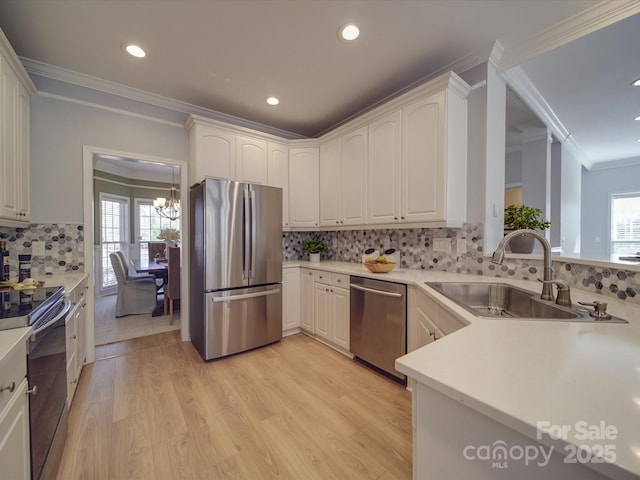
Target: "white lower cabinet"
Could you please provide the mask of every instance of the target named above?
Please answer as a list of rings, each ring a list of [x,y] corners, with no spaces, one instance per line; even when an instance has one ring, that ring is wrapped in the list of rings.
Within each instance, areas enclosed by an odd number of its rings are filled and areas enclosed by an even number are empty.
[[[67,377],[67,403],[70,408],[85,360],[86,354],[86,335],[85,331],[86,313],[86,301],[85,294],[87,287],[87,280],[85,279],[69,292],[68,297],[72,305],[71,310],[67,317],[66,324],[66,331],[67,339],[66,343]]]
[[[0,416],[0,479],[30,479],[30,444],[29,421],[29,398],[27,394],[28,386],[26,377],[27,363],[27,342],[19,342],[5,356],[0,364]]]
[[[467,323],[457,317],[441,306],[428,295],[419,289],[413,286],[409,288],[408,305],[408,337],[407,341],[408,353],[441,338],[465,326]]]
[[[300,325],[303,330],[314,335],[315,331],[315,323],[314,319],[315,315],[314,310],[314,281],[313,270],[304,268],[300,268]]]
[[[317,271],[314,274],[314,296],[315,330],[316,335],[345,350],[349,350],[349,291],[348,287],[349,279],[348,275]]]
[[[300,327],[301,317],[301,301],[300,270],[297,268],[285,268],[283,271],[283,281],[282,285],[283,293],[283,333]]]

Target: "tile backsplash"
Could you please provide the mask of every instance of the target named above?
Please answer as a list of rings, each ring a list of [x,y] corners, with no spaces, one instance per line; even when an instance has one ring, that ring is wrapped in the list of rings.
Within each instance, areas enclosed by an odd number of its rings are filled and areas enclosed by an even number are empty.
[[[401,267],[422,270],[432,270],[528,280],[534,280],[542,276],[543,264],[542,260],[505,258],[503,265],[493,264],[490,259],[484,256],[481,224],[465,224],[461,229],[429,229],[364,230],[317,232],[283,232],[283,255],[285,260],[299,260],[308,257],[301,251],[301,243],[307,239],[316,237],[326,242],[329,246],[329,253],[323,254],[322,259],[337,261],[359,262],[364,250],[371,247],[383,251],[386,245],[399,251]],[[597,294],[629,301],[640,304],[640,276],[635,272],[622,269],[599,267],[554,261],[553,268],[555,277],[567,280],[571,285]],[[436,252],[433,247],[435,238],[449,239],[450,252]],[[457,253],[458,242],[464,244],[465,253]]]
[[[58,274],[68,272],[84,271],[84,233],[82,225],[74,224],[33,224],[26,228],[16,228],[0,227],[0,239],[7,241],[7,248],[10,253],[8,260],[10,267],[10,278],[17,281],[18,275],[18,254],[31,253],[32,241],[41,241],[45,243],[45,256],[32,256],[32,278],[41,279],[47,274]]]
[[[382,251],[387,246],[398,250],[402,268],[445,271],[478,275],[533,280],[542,275],[542,261],[534,259],[519,259],[505,258],[504,265],[494,265],[483,253],[482,224],[465,224],[461,229],[420,229],[364,230],[321,232],[283,232],[283,256],[285,260],[307,259],[301,250],[301,243],[308,238],[318,237],[329,244],[329,254],[323,255],[323,259],[350,262],[359,262],[365,249],[372,247]],[[31,241],[45,241],[46,256],[42,257],[32,257],[32,277],[42,277],[49,273],[54,274],[84,270],[84,233],[82,224],[34,224],[27,228],[14,228],[0,227],[0,239],[6,240],[10,254],[8,258],[12,279],[18,279],[18,254],[31,252]],[[630,270],[554,261],[553,268],[555,277],[566,280],[573,286],[607,297],[640,303],[640,274]],[[449,239],[451,252],[435,252],[433,246],[436,238]],[[457,253],[458,242],[464,245],[465,253]]]

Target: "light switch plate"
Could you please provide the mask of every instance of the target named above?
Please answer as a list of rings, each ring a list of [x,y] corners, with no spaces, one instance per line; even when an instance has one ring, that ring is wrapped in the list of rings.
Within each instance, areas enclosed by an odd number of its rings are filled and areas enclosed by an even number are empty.
[[[34,256],[45,256],[45,242],[41,241],[33,241],[31,244],[31,255]]]
[[[434,238],[433,241],[433,251],[436,252],[451,252],[451,239],[447,238]]]
[[[467,252],[466,245],[466,239],[457,239],[456,246],[456,252],[459,254],[463,254]]]

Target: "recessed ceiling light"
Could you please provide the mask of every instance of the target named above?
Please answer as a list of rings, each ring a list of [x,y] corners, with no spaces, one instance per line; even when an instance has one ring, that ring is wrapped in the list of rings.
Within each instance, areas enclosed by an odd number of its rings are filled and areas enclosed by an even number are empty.
[[[640,116],[638,116],[636,117],[635,118],[636,121],[640,121]]]
[[[632,82],[633,87],[634,86],[636,86],[640,87],[640,78],[639,78]]]
[[[275,97],[271,96],[266,99],[266,102],[270,105],[274,106],[279,104],[279,99]]]
[[[139,46],[134,44],[126,44],[125,47],[125,51],[131,55],[138,58],[142,58],[146,56],[146,52]]]
[[[349,41],[355,40],[359,36],[360,32],[358,27],[353,24],[347,24],[342,26],[339,30],[339,36],[343,39]]]

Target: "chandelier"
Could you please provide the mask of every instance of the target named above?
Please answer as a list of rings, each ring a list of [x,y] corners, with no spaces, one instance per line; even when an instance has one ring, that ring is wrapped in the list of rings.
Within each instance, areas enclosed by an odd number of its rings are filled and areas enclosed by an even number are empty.
[[[180,202],[177,189],[175,185],[175,181],[173,181],[174,185],[171,186],[169,190],[169,196],[168,200],[162,197],[159,197],[153,201],[154,208],[159,215],[172,221],[179,218],[180,206]],[[172,168],[172,179],[175,180],[174,173]]]

